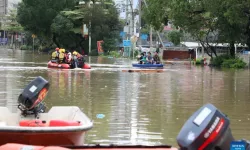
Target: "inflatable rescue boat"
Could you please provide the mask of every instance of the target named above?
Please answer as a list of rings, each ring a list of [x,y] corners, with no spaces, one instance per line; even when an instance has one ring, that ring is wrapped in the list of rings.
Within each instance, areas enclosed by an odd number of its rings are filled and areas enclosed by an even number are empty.
[[[55,62],[49,61],[48,64],[48,68],[54,68],[69,69],[73,69],[76,68],[71,65],[66,63],[59,64]],[[91,69],[91,66],[89,64],[85,63],[81,66],[79,66],[79,68],[86,69]]]
[[[134,67],[141,68],[162,68],[165,66],[162,64],[139,64],[135,63],[131,65]]]
[[[53,106],[46,114],[45,111],[46,107],[43,101],[48,91],[49,87],[49,83],[43,77],[38,77],[29,84],[19,96],[18,101],[18,108],[20,111],[16,112],[12,112],[6,107],[0,107],[0,145],[8,143],[16,143],[34,145],[41,145],[45,146],[54,145],[80,145],[84,144],[84,137],[85,133],[93,127],[93,123],[78,107],[74,106]]]

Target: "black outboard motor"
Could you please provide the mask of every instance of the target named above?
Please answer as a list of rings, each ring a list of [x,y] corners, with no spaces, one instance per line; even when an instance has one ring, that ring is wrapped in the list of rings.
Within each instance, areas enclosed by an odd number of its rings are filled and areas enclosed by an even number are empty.
[[[230,123],[229,118],[221,112],[214,106],[211,104],[206,104],[193,114],[186,122],[179,133],[177,137],[177,142],[180,148],[180,150],[230,150],[230,145],[232,141],[234,141],[229,125]],[[243,140],[238,141],[241,142],[245,143],[245,146],[246,150],[250,150],[249,141]]]
[[[23,91],[19,96],[18,99],[18,103],[19,103],[18,107],[21,111],[23,116],[34,114],[36,118],[38,114],[38,113],[42,113],[45,112],[45,108],[46,108],[42,101],[43,101],[47,94],[48,93],[49,85],[48,81],[43,78],[40,76],[39,76],[30,83]]]
[[[178,145],[179,145],[181,150],[230,150],[230,144],[234,139],[231,133],[231,131],[229,127],[229,120],[226,115],[219,111],[216,107],[211,104],[207,104],[201,108],[192,115],[186,122],[182,128],[177,138]]]

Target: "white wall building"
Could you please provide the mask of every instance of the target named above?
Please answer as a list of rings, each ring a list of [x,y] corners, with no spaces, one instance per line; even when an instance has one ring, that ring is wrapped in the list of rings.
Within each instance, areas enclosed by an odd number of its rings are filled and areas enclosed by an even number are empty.
[[[126,17],[126,1],[124,0],[114,0],[116,6],[119,12],[119,16],[121,19],[125,19]]]
[[[131,6],[132,4],[133,11],[134,13],[137,8],[138,10],[139,0],[114,0],[114,1],[119,12],[119,18],[122,19],[127,19],[128,26],[125,26],[124,31],[129,33],[132,37],[132,35],[137,35],[136,33],[136,29],[140,27],[138,27],[136,26],[139,20],[138,14],[137,16],[134,16],[134,21],[132,21],[132,13]],[[134,22],[134,25],[133,24],[132,22]],[[134,28],[132,27],[134,26]]]
[[[9,10],[17,7],[18,3],[22,1],[23,0],[0,0],[0,15],[2,15],[7,14]]]

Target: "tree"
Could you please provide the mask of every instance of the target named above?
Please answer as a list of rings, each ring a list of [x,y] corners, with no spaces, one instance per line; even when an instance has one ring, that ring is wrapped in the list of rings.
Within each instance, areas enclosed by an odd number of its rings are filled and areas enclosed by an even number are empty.
[[[23,26],[25,30],[37,35],[42,38],[47,40],[48,42],[52,44],[51,42],[53,39],[53,42],[57,44],[58,48],[60,46],[58,42],[57,43],[56,38],[58,35],[53,32],[51,26],[55,18],[58,14],[61,11],[67,9],[72,9],[77,4],[79,0],[52,0],[54,1],[48,0],[41,0],[43,1],[37,0],[23,0],[18,6],[17,15],[17,19],[19,23]]]
[[[143,9],[143,14],[147,23],[147,24],[152,25],[155,30],[158,31],[162,31],[163,27],[163,25],[166,25],[168,21],[168,6],[170,1],[168,0],[146,0],[147,4],[148,5],[146,7],[146,4],[143,4],[142,11]]]
[[[37,0],[24,0],[20,4],[18,8],[18,19],[19,23],[23,26],[25,30],[30,32],[36,34],[43,39],[43,45],[49,45],[51,46],[54,42],[58,47],[62,47],[73,50],[81,49],[88,50],[88,39],[82,36],[82,32],[81,31],[83,23],[87,24],[91,21],[91,28],[88,28],[91,30],[92,42],[92,48],[96,49],[96,41],[101,40],[109,37],[115,39],[119,37],[120,25],[118,18],[118,14],[111,0],[102,0],[101,3],[103,5],[95,5],[92,7],[87,7],[79,4],[79,0],[45,0],[41,1]],[[89,0],[85,0],[86,4]],[[94,4],[96,2],[93,0]]]
[[[113,3],[111,5],[109,1],[102,1],[102,5],[95,5],[95,3],[92,7],[88,7],[85,5],[81,6],[77,9],[69,11],[63,11],[62,14],[74,22],[78,22],[79,23],[75,26],[80,26],[84,23],[87,24],[91,21],[91,28],[89,28],[92,38],[95,43],[91,44],[96,47],[96,41],[103,40],[104,42],[103,49],[104,47],[104,52],[107,52],[111,50],[114,50],[118,41],[116,40],[119,39],[119,31],[120,31],[122,27],[121,26],[122,22],[120,21],[118,17],[118,13]]]
[[[250,44],[250,4],[248,1],[228,0],[194,0],[190,1],[176,0],[150,0],[148,13],[150,13],[145,16],[149,19],[148,23],[152,24],[155,28],[159,28],[163,23],[163,19],[165,15],[159,16],[164,13],[161,11],[165,10],[166,17],[185,32],[190,33],[195,39],[201,43],[208,55],[213,56],[212,54],[217,55],[213,45],[208,44],[211,43],[216,43],[220,42],[225,43],[230,43],[230,54],[234,57],[234,43],[247,43],[248,47]]]
[[[11,9],[7,15],[3,16],[3,18],[4,22],[1,24],[1,28],[6,31],[12,32],[12,33],[16,32],[20,32],[23,31],[23,27],[17,22],[17,9]]]
[[[182,36],[183,36],[182,32],[181,32],[177,30],[172,30],[174,31],[169,31],[171,32],[167,33],[167,39],[168,37],[170,41],[175,45],[179,45],[181,41]]]

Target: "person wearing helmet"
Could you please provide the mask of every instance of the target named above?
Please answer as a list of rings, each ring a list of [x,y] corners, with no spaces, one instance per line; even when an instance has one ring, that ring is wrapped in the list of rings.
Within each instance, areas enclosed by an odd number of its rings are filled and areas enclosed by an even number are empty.
[[[59,48],[56,48],[54,52],[52,53],[51,57],[51,61],[57,63],[58,63],[59,55]]]
[[[79,52],[77,55],[78,63],[79,67],[81,67],[81,69],[84,65],[85,61],[83,55],[82,56]]]
[[[59,57],[59,63],[63,63],[65,59],[65,54],[64,56],[65,52],[65,49],[60,49],[59,52],[60,50]]]
[[[77,51],[73,51],[72,55],[73,53],[72,57],[72,61],[73,59],[72,64],[73,68],[78,68],[78,59],[77,55],[78,57],[78,52]]]

